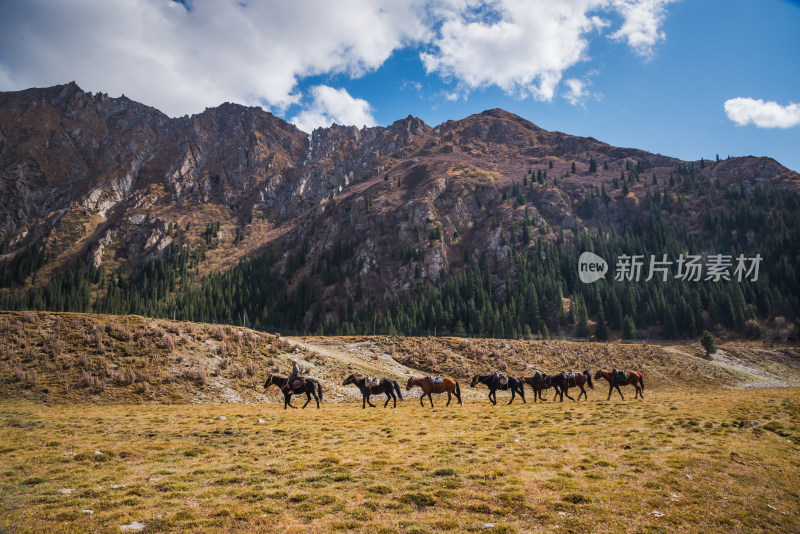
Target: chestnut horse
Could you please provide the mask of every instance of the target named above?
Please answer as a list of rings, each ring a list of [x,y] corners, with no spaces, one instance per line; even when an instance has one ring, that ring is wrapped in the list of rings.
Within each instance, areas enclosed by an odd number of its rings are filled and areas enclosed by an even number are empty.
[[[608,381],[610,386],[609,392],[607,400],[609,400],[615,387],[624,401],[624,398],[619,387],[622,385],[634,385],[636,392],[635,398],[644,397],[643,392],[644,389],[643,376],[642,372],[632,371],[627,371],[627,380],[620,381],[613,372],[606,369],[599,369],[596,373],[594,378],[598,379],[602,378]]]
[[[458,383],[455,379],[447,377],[442,377],[440,382],[431,385],[427,377],[410,377],[407,383],[406,390],[410,390],[415,386],[419,386],[423,392],[420,398],[420,403],[424,408],[423,397],[428,396],[432,408],[433,407],[432,394],[448,393],[448,400],[446,406],[449,406],[453,395],[455,395],[459,404],[463,404],[460,394],[460,387]]]
[[[542,395],[542,391],[546,390],[553,387],[551,376],[538,371],[532,376],[524,376],[520,378],[522,382],[530,385],[534,392],[534,402],[537,402],[537,398],[542,401],[547,401]]]

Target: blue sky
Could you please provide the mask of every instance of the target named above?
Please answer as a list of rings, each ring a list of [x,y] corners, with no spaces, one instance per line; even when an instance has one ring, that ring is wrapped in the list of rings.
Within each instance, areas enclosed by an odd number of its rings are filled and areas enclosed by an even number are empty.
[[[593,137],[614,145],[634,147],[687,159],[748,155],[769,156],[800,172],[800,2],[783,0],[416,0],[266,1],[190,0],[180,3],[163,0],[77,0],[62,3],[30,0],[23,2],[0,2],[0,91],[76,81],[85,90],[128,96],[174,116],[197,113],[226,101],[263,107],[307,130],[333,122],[361,125],[387,124],[411,114],[432,125],[498,107],[515,113],[544,128]]]

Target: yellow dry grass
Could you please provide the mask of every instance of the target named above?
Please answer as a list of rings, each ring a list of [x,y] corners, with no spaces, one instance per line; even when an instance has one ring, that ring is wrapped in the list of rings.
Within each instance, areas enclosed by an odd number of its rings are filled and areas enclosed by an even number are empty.
[[[12,532],[106,532],[138,520],[150,532],[478,532],[492,522],[494,532],[797,532],[800,527],[800,389],[692,392],[656,391],[641,400],[534,404],[491,407],[485,400],[444,408],[441,399],[434,410],[420,408],[415,398],[393,409],[361,409],[357,403],[327,404],[321,410],[285,411],[273,405],[51,406],[11,400],[0,400],[0,527]]]

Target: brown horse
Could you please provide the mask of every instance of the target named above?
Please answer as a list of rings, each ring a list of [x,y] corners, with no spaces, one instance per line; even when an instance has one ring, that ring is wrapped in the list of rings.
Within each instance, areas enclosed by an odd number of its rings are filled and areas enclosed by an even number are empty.
[[[626,371],[627,379],[620,381],[616,375],[615,377],[613,372],[603,368],[601,368],[596,373],[594,378],[598,379],[602,378],[608,381],[610,386],[609,392],[607,400],[609,400],[615,387],[624,401],[624,398],[619,387],[619,386],[631,385],[635,386],[636,394],[635,398],[644,397],[643,392],[644,389],[643,376],[642,372],[632,371]]]
[[[520,378],[522,382],[530,385],[534,392],[534,402],[537,402],[537,398],[542,401],[547,401],[542,395],[542,391],[549,389],[553,386],[550,376],[544,373],[537,372],[532,376],[524,376]]]
[[[580,388],[581,392],[578,397],[579,401],[582,395],[588,401],[588,395],[583,385],[587,383],[592,390],[594,386],[591,375],[587,369],[583,373],[577,372],[568,374],[564,372],[550,376],[551,382],[556,392],[554,396],[554,401],[559,395],[562,402],[565,395],[571,400],[575,401],[568,393],[569,387],[576,387]]]
[[[420,403],[424,408],[423,397],[428,396],[432,408],[433,407],[432,394],[448,393],[448,400],[446,406],[449,406],[453,395],[455,395],[459,404],[463,404],[460,394],[460,388],[459,384],[455,379],[447,377],[442,377],[440,382],[431,384],[427,377],[410,377],[407,383],[406,390],[411,390],[414,386],[418,386],[422,389],[423,393],[420,397]]]

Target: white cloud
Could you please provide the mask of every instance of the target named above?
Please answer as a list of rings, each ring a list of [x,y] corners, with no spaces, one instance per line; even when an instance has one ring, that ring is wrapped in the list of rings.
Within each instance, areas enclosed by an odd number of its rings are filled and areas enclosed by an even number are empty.
[[[660,28],[666,15],[666,5],[676,0],[613,0],[613,8],[623,17],[624,21],[620,29],[609,36],[615,40],[624,40],[639,56],[650,57],[653,53],[653,46],[667,37]]]
[[[728,118],[740,126],[753,124],[761,128],[789,128],[800,125],[800,104],[793,103],[783,106],[773,101],[766,102],[760,99],[744,98],[739,97],[725,101],[724,108]]]
[[[563,71],[586,58],[587,41],[581,37],[594,28],[596,23],[585,12],[601,4],[596,0],[565,0],[558,2],[531,2],[527,0],[500,0],[485,4],[495,9],[489,22],[482,18],[475,20],[470,9],[458,9],[447,13],[437,36],[433,41],[433,51],[422,53],[421,57],[427,73],[435,72],[458,81],[460,85],[469,90],[496,84],[505,91],[522,97],[531,96],[538,100],[552,100],[556,87],[561,79]],[[480,7],[472,2],[471,8]]]
[[[577,79],[572,78],[565,81],[565,84],[569,90],[562,95],[570,104],[583,106],[584,103],[589,94],[586,88],[586,83]]]
[[[380,67],[394,50],[428,38],[423,0],[363,0],[290,2],[279,0],[247,3],[228,0],[193,0],[189,11],[178,3],[161,0],[130,0],[123,2],[103,0],[75,0],[68,2],[30,0],[0,3],[0,70],[7,71],[5,90],[57,84],[74,80],[84,89],[125,95],[161,109],[172,116],[198,112],[227,100],[249,105],[266,105],[281,110],[298,101],[297,81],[311,75],[338,73],[357,77]]]
[[[612,24],[597,13],[614,12],[623,18],[622,26],[610,36],[616,40],[624,40],[638,55],[647,56],[652,53],[652,46],[665,37],[660,29],[665,13],[665,5],[674,0],[561,0],[557,2],[545,0],[449,0],[436,12],[443,20],[427,51],[420,55],[427,73],[436,73],[456,81],[461,90],[469,91],[493,85],[521,98],[531,96],[536,100],[551,101],[566,71],[589,58],[589,37],[595,32],[603,32]],[[578,88],[574,80],[569,90],[572,94]]]
[[[355,78],[377,69],[397,50],[420,47],[425,70],[456,82],[449,94],[465,98],[475,89],[494,85],[517,97],[552,101],[567,70],[589,59],[589,39],[594,33],[625,41],[635,52],[645,56],[664,35],[660,29],[669,0],[388,0],[324,0],[243,2],[234,0],[191,0],[189,10],[179,3],[165,0],[73,0],[66,2],[27,0],[20,2],[0,2],[0,91],[76,81],[83,89],[125,95],[158,108],[173,116],[195,113],[225,101],[270,107],[279,113],[302,101],[301,82],[311,76],[342,74]],[[610,23],[608,14],[619,14],[623,22]]]
[[[366,100],[352,97],[345,89],[336,89],[322,84],[311,88],[313,99],[310,105],[290,121],[301,130],[310,134],[316,128],[329,126],[334,123],[342,125],[372,126],[376,124],[370,105]]]

